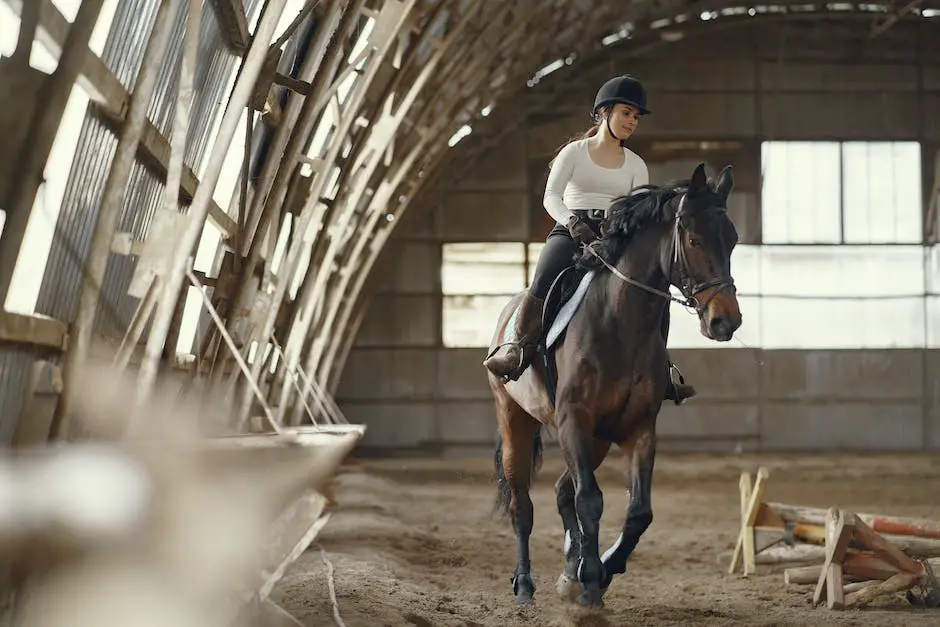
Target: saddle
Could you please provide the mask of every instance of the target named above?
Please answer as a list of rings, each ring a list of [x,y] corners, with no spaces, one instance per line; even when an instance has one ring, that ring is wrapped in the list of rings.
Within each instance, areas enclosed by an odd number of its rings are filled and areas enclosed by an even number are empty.
[[[563,269],[553,281],[545,298],[541,314],[541,332],[537,342],[536,355],[540,357],[546,378],[545,384],[552,404],[554,407],[557,382],[557,373],[554,357],[554,350],[584,298],[595,272],[582,269],[573,264]],[[521,307],[517,307],[507,324],[507,328],[513,328]]]
[[[552,283],[544,301],[541,317],[541,333],[537,343],[536,354],[540,358],[546,379],[545,383],[553,408],[556,403],[557,373],[554,357],[554,350],[564,336],[568,326],[584,299],[592,280],[596,275],[596,271],[582,269],[573,264],[563,269]],[[676,395],[675,383],[670,376],[669,384]],[[519,313],[519,306],[511,317],[515,318]],[[684,377],[678,372],[680,382],[684,384]],[[510,329],[514,321],[510,319]]]
[[[581,303],[596,272],[581,269],[574,265],[570,265],[561,271],[552,284],[547,294],[543,305],[542,316],[542,336],[539,343],[544,342],[544,349],[552,349],[562,337],[567,327]]]

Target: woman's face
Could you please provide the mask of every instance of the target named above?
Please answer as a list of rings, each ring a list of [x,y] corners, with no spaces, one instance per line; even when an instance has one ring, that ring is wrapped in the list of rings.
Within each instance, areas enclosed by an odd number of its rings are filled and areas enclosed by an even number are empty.
[[[619,139],[624,140],[628,139],[635,131],[638,125],[640,116],[637,108],[631,105],[619,103],[614,105],[609,114],[609,120],[610,128]]]

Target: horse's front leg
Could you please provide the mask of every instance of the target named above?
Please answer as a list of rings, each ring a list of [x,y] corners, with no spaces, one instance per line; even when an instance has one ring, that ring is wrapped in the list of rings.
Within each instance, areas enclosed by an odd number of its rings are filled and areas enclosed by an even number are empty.
[[[570,402],[559,406],[558,417],[558,429],[559,441],[574,483],[574,504],[579,530],[580,557],[577,569],[577,579],[584,586],[577,603],[589,606],[603,606],[600,588],[606,577],[600,557],[598,536],[600,520],[603,512],[603,496],[594,474],[593,451],[593,423],[587,415],[584,408]]]
[[[556,582],[556,591],[561,598],[568,600],[573,600],[581,593],[581,587],[578,581],[578,569],[581,554],[579,525],[575,504],[575,485],[570,471],[566,469],[555,483],[557,508],[564,527],[564,551],[566,566]],[[596,470],[604,460],[609,451],[611,442],[595,439],[593,446],[593,469]]]
[[[651,429],[642,431],[631,447],[628,442],[621,445],[630,463],[630,482],[628,510],[622,531],[616,542],[604,555],[602,559],[605,571],[605,577],[601,585],[602,593],[608,588],[615,574],[625,574],[628,560],[643,534],[652,522],[651,490],[652,478],[655,456],[655,433]]]

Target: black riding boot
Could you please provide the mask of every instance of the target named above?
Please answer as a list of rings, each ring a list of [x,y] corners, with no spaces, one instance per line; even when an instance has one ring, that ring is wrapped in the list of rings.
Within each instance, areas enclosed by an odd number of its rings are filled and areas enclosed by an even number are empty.
[[[502,377],[504,381],[518,379],[531,362],[541,331],[541,319],[543,300],[536,297],[527,291],[522,301],[521,308],[516,320],[514,336],[517,340],[500,345],[495,351],[483,361],[483,365],[492,373],[498,377]]]
[[[688,399],[694,397],[697,393],[693,386],[685,383],[684,377],[668,356],[667,350],[667,358],[669,365],[668,373],[669,379],[669,383],[666,388],[665,399],[674,401],[676,405],[681,405]],[[668,335],[670,320],[670,314],[669,305],[667,304],[662,320],[661,331],[665,344],[668,339]],[[674,372],[678,377],[673,377]]]

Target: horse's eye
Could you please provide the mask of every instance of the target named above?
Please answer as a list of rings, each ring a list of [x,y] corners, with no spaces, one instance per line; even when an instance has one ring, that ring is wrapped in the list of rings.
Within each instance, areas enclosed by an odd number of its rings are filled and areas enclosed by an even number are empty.
[[[689,240],[689,244],[693,247],[697,248],[701,248],[702,244],[700,240],[693,236],[690,236]]]

